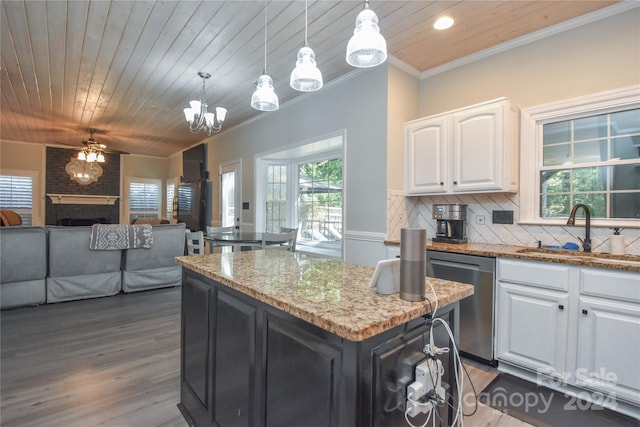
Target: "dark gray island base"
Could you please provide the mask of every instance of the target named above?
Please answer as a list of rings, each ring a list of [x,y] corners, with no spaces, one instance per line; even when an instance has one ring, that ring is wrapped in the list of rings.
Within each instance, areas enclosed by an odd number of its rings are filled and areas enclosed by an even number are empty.
[[[375,323],[369,337],[358,335],[351,339],[331,331],[335,326],[319,327],[276,306],[292,311],[280,293],[292,284],[283,283],[283,278],[295,276],[292,300],[304,300],[334,310],[348,298],[348,289],[335,283],[335,275],[329,271],[321,275],[331,282],[329,288],[305,281],[309,266],[336,271],[341,276],[354,276],[353,281],[370,270],[350,272],[348,268],[369,269],[342,263],[339,268],[324,260],[287,253],[268,255],[272,250],[250,255],[246,252],[177,258],[184,267],[182,290],[181,397],[179,408],[191,426],[267,426],[271,427],[314,426],[320,427],[393,426],[407,425],[404,416],[407,385],[413,381],[413,367],[429,339],[428,314],[423,314],[377,333]],[[446,371],[442,378],[452,406],[455,402],[452,352],[439,356]],[[249,278],[239,273],[241,263],[247,261],[251,258],[252,269],[259,263],[271,264],[262,273],[253,270],[251,280],[262,281],[264,287],[256,286],[249,292],[243,288]],[[437,309],[437,315],[449,324],[455,335],[457,324],[457,301]],[[433,327],[435,344],[440,347],[450,346],[448,335],[441,324]],[[445,404],[438,412],[445,425],[451,422],[453,411]],[[291,275],[282,264],[290,261],[281,257],[293,257],[296,274]],[[345,313],[322,313],[314,323],[329,322],[332,315],[340,316]],[[277,285],[272,271],[274,259],[280,267]],[[367,317],[367,312],[353,315],[355,324]],[[233,274],[224,273],[225,256]],[[412,420],[415,425],[421,425],[425,417],[419,416]],[[199,258],[197,266],[181,259]],[[361,307],[356,300],[347,304],[353,309]],[[395,301],[395,304],[422,304]],[[374,299],[381,298],[372,290]],[[306,305],[304,313],[310,315]]]

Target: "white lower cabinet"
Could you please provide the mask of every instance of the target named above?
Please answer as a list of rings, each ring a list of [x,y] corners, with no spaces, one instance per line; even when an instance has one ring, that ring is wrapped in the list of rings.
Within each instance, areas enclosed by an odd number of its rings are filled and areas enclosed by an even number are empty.
[[[567,293],[502,282],[498,282],[498,288],[499,308],[498,319],[509,319],[509,322],[499,322],[498,335],[497,339],[498,345],[497,352],[498,358],[551,375],[564,372],[566,368],[566,351],[568,328],[568,317],[567,313],[568,297]]]
[[[579,331],[576,380],[578,385],[598,391],[608,395],[640,405],[640,304],[590,297],[580,297],[580,318],[578,324]]]
[[[597,391],[601,403],[612,402],[616,404],[623,402],[636,408],[640,407],[640,273],[508,259],[499,259],[497,265],[498,298],[496,308],[496,356],[500,362],[546,377],[562,378],[565,384],[583,390],[590,396]]]

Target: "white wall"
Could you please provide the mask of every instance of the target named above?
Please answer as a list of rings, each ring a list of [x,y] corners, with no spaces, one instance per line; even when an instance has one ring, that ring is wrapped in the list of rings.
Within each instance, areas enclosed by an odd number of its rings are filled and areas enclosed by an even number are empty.
[[[218,177],[219,165],[242,159],[242,202],[250,202],[250,209],[242,212],[242,225],[250,227],[255,226],[254,160],[256,155],[290,147],[295,144],[345,129],[344,195],[345,205],[344,231],[345,253],[344,258],[349,261],[371,258],[370,264],[383,257],[376,254],[384,250],[383,241],[386,228],[387,88],[387,66],[372,69],[355,71],[339,82],[327,86],[315,93],[306,94],[289,103],[281,103],[279,111],[260,114],[257,119],[227,130],[211,138],[208,143],[208,169],[212,177]],[[219,217],[219,179],[213,178],[212,210],[215,223]],[[362,257],[363,251],[372,255]],[[247,103],[251,97],[247,92]]]
[[[402,172],[404,168],[404,123],[421,117],[419,110],[419,104],[420,82],[418,78],[407,73],[394,66],[390,66],[388,84],[388,119],[387,170],[387,188],[401,190],[403,189],[403,177]]]
[[[522,108],[636,84],[640,79],[640,7],[620,14],[539,40],[423,80],[420,87],[420,116],[426,116],[496,98],[506,96]]]
[[[502,96],[506,96],[522,108],[623,87],[640,83],[640,7],[629,11],[546,38],[425,79],[420,84],[420,116],[427,116]],[[430,206],[434,203],[465,203],[469,205],[470,224],[467,231],[471,241],[532,246],[536,240],[542,240],[544,244],[563,244],[584,235],[584,229],[575,227],[550,227],[491,224],[491,210],[514,209],[514,219],[519,217],[519,194],[472,195],[437,197],[403,197],[399,186],[389,187],[387,239],[398,240],[401,226],[425,227],[429,237],[435,233]],[[608,228],[592,229],[594,251],[609,251],[608,237],[612,233]],[[628,253],[640,254],[640,229],[624,229]],[[397,161],[395,165],[390,164],[388,182],[401,182],[402,165]],[[475,215],[484,215],[487,221],[485,225],[475,224]],[[395,146],[396,151],[402,150],[402,146]]]

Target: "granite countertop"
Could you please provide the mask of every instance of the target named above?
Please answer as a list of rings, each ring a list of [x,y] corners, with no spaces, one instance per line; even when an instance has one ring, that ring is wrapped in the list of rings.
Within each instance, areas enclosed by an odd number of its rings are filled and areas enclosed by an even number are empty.
[[[350,341],[362,341],[397,326],[432,312],[434,307],[434,297],[428,282],[432,285],[438,297],[438,306],[443,307],[473,294],[472,285],[432,278],[425,278],[427,300],[420,302],[411,302],[400,299],[398,294],[382,295],[368,285],[375,268],[335,260],[277,250],[255,250],[251,251],[176,257],[176,261],[182,266],[214,280]]]
[[[534,261],[541,261],[619,270],[640,272],[640,255],[614,255],[603,253],[586,253],[579,251],[574,251],[551,249],[541,249],[530,247],[498,244],[478,243],[453,244],[428,241],[425,249],[492,257],[513,258]],[[386,245],[400,245],[398,240],[385,240]]]

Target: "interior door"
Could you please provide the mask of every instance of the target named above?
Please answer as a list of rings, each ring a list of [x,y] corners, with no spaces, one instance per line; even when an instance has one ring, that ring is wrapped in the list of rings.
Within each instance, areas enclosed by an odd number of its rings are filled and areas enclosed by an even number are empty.
[[[235,226],[239,230],[241,218],[241,203],[240,199],[241,189],[241,161],[225,164],[220,166],[220,186],[221,190],[220,213],[221,227]]]

